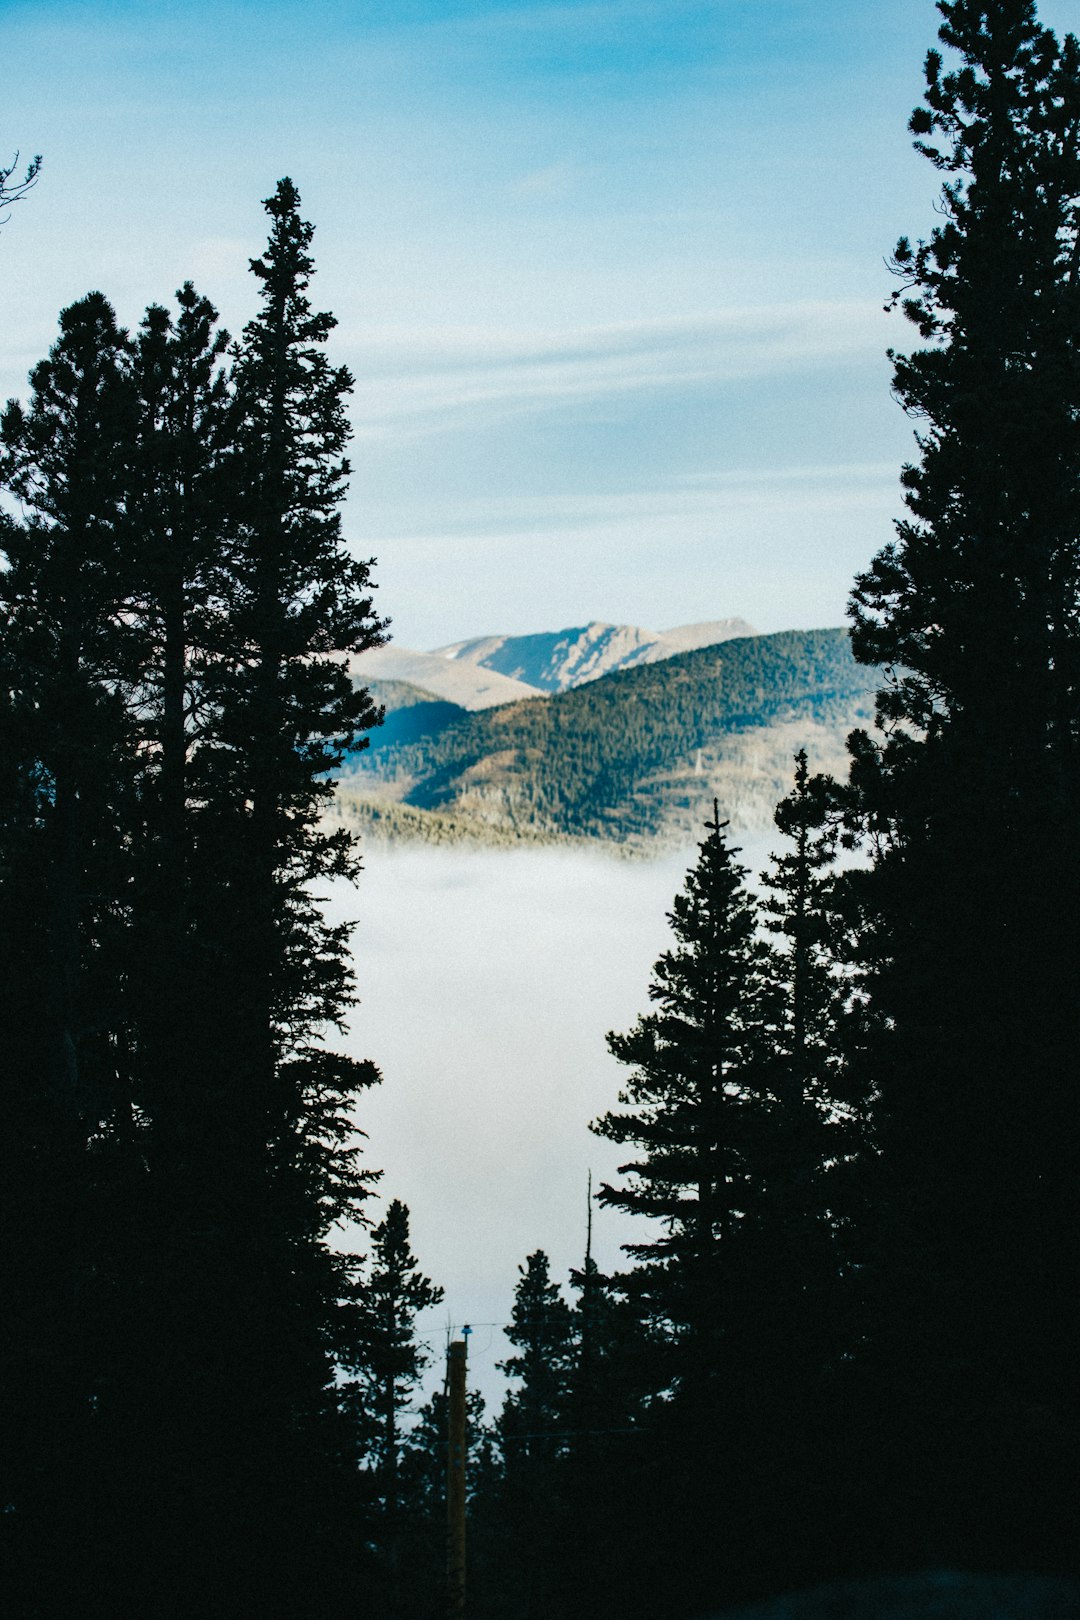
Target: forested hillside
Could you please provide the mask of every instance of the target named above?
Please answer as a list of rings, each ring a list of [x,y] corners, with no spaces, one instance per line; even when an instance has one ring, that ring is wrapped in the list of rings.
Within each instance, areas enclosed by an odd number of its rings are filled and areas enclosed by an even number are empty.
[[[476,836],[584,837],[627,843],[692,839],[715,796],[735,827],[769,826],[773,808],[790,783],[792,754],[804,746],[817,770],[841,767],[847,733],[870,717],[878,673],[854,662],[846,630],[826,629],[741,638],[607,676],[567,692],[468,714],[418,693],[378,691],[383,701],[395,705],[338,789],[340,808],[398,836],[424,836],[424,813],[440,816],[429,828],[437,842],[447,836],[447,817]],[[407,819],[386,817],[387,800],[419,812]]]

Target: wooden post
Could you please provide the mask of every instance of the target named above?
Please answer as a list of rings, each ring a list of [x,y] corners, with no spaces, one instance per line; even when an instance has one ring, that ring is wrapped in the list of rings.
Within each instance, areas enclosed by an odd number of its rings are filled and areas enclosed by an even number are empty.
[[[448,1350],[449,1396],[447,1496],[448,1526],[447,1566],[448,1620],[465,1620],[466,1502],[466,1401],[467,1339],[451,1341]]]

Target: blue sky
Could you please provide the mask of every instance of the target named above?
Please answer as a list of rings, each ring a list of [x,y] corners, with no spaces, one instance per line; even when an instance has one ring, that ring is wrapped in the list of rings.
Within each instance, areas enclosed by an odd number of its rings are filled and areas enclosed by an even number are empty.
[[[4,87],[0,149],[45,153],[44,178],[0,234],[0,395],[22,391],[27,367],[49,347],[60,307],[94,286],[107,292],[128,324],[191,276],[237,331],[254,305],[247,260],[265,239],[260,199],[288,172],[316,224],[317,300],[340,318],[333,352],[357,374],[349,537],[360,553],[377,555],[381,600],[403,645],[427,647],[474,634],[554,628],[598,617],[657,627],[737,613],[766,629],[840,622],[851,575],[887,537],[910,428],[890,396],[885,347],[908,342],[902,324],[880,310],[891,283],[883,262],[898,235],[929,230],[936,182],[904,133],[937,17],[929,0],[625,0],[543,5],[478,0],[233,3],[0,3]],[[1043,18],[1061,28],[1067,7],[1054,3]]]

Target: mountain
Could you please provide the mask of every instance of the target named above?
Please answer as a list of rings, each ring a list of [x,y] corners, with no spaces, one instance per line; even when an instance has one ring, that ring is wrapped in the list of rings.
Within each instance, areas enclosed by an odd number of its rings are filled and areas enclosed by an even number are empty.
[[[354,657],[350,665],[350,674],[368,687],[377,682],[405,683],[424,690],[429,695],[473,711],[536,695],[535,688],[496,671],[466,662],[458,664],[437,653],[417,652],[391,645],[369,650]]]
[[[338,790],[339,813],[402,837],[472,838],[487,841],[596,839],[634,849],[693,842],[714,798],[737,830],[768,828],[775,804],[791,784],[793,753],[805,745],[814,770],[842,770],[846,735],[854,726],[869,723],[880,674],[853,661],[847,631],[828,628],[730,640],[615,672],[563,692],[455,715],[430,694],[385,694],[397,703],[392,729],[377,730]]]
[[[619,670],[661,660],[689,650],[755,634],[753,627],[737,617],[679,627],[661,633],[632,626],[591,621],[585,626],[522,636],[487,636],[436,649],[438,655],[459,666],[483,667],[547,693],[561,692]]]
[[[490,636],[457,643],[426,653],[390,645],[357,655],[350,669],[355,678],[371,685],[373,681],[407,683],[425,690],[431,695],[473,711],[544,693],[559,692],[623,668],[664,659],[686,650],[756,633],[744,620],[732,618],[654,632],[631,626],[592,622],[582,627],[524,636]]]

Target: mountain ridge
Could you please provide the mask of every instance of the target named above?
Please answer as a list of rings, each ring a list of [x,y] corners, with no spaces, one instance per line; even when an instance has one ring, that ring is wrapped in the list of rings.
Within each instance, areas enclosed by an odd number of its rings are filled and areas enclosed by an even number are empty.
[[[438,648],[435,653],[456,664],[485,668],[548,693],[561,692],[622,669],[667,658],[692,649],[758,633],[742,618],[729,618],[680,626],[668,631],[657,632],[630,625],[591,620],[585,624],[556,631],[514,636],[484,636]]]
[[[794,752],[806,746],[813,770],[842,771],[847,733],[870,722],[880,673],[855,662],[845,629],[824,629],[733,639],[608,674],[561,692],[470,712],[400,692],[392,697],[410,712],[382,736],[378,730],[339,787],[339,805],[361,820],[378,804],[384,829],[394,836],[422,836],[425,815],[441,818],[441,826],[504,843],[518,838],[601,842],[648,849],[692,842],[715,797],[737,831],[759,830],[770,825],[774,805],[790,786]]]
[[[524,698],[567,690],[620,669],[661,660],[694,648],[757,633],[744,619],[730,618],[681,626],[662,632],[593,620],[582,626],[518,636],[490,635],[455,643],[424,653],[392,644],[369,650],[353,658],[349,671],[359,682],[397,681],[423,688],[431,695],[473,711]]]

